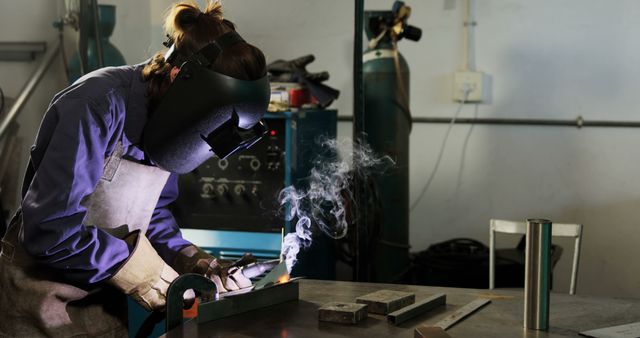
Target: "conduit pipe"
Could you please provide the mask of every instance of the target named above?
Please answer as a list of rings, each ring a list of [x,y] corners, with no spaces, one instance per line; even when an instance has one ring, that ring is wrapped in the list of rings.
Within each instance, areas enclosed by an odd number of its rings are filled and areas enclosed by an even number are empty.
[[[9,110],[6,117],[0,122],[0,140],[3,138],[10,125],[24,106],[27,101],[46,72],[58,54],[60,43],[56,41],[56,44],[45,53],[41,63],[22,89],[19,95],[16,99],[13,105]]]

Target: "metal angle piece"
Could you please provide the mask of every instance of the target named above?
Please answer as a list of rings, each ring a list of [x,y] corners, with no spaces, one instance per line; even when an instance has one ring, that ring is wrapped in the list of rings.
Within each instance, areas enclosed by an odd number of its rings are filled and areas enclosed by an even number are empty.
[[[485,299],[479,298],[465,305],[452,314],[437,322],[434,326],[442,328],[444,330],[446,330],[461,320],[465,318],[489,303],[491,303],[491,299]]]
[[[258,290],[263,288],[269,285],[275,284],[279,282],[281,278],[288,280],[289,276],[287,268],[284,261],[276,266],[262,279],[255,283],[253,289]]]
[[[414,317],[423,313],[431,310],[435,308],[446,304],[446,294],[436,294],[419,302],[396,311],[388,314],[387,317],[388,321],[393,324],[398,325]]]
[[[492,301],[489,299],[476,299],[457,310],[457,311],[441,320],[432,326],[422,325],[418,326],[414,331],[414,338],[447,338],[451,337],[444,331],[487,304]]]
[[[431,327],[422,325],[418,327],[417,327],[414,332],[414,338],[451,338],[451,336],[446,333],[442,328],[438,327]]]

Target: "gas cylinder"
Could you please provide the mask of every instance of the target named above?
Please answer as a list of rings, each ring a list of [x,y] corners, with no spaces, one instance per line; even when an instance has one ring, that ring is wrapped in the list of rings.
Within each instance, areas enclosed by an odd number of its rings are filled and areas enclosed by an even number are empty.
[[[100,35],[101,39],[100,43],[102,48],[103,54],[104,67],[111,66],[120,66],[125,64],[125,60],[121,52],[108,40],[115,28],[116,18],[116,6],[112,5],[98,5],[99,23]],[[73,54],[69,62],[69,81],[72,83],[83,75],[93,70],[98,69],[98,61],[96,41],[94,31],[93,17],[89,16],[84,20],[82,20],[83,23],[80,29],[85,29],[87,33],[87,44],[86,51],[80,51],[86,53],[87,57],[88,69],[82,72],[81,59],[78,52]]]
[[[404,36],[394,35],[391,27],[398,22],[414,35],[407,38],[414,39],[416,31],[420,37],[420,30],[403,22],[403,18],[398,18],[398,3],[403,6],[403,2],[395,2],[393,11],[366,11],[364,26],[369,40],[376,42],[370,44],[363,57],[364,101],[364,127],[365,135],[360,135],[377,154],[389,156],[395,163],[393,167],[380,174],[374,176],[378,199],[376,204],[378,209],[370,213],[378,216],[369,223],[375,223],[377,235],[373,242],[372,280],[379,282],[397,282],[401,280],[409,265],[409,136],[411,129],[411,115],[409,109],[409,96],[410,72],[407,62],[400,52],[396,50],[397,41]]]

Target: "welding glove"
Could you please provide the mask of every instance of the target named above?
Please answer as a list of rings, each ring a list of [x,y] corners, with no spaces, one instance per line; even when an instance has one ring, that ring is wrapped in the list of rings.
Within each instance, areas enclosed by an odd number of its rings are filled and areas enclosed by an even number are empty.
[[[325,71],[316,73],[311,73],[306,70],[306,66],[315,60],[315,55],[306,55],[289,61],[281,60],[277,60],[267,65],[267,69],[271,77],[271,81],[278,82],[303,82],[303,77],[314,82],[322,82],[329,79],[329,73]]]
[[[211,280],[215,283],[219,293],[223,293],[249,287],[252,285],[251,280],[242,274],[242,266],[255,262],[256,260],[252,255],[246,254],[239,260],[233,263],[228,261],[218,259],[203,250],[195,245],[191,245],[181,250],[176,257],[174,263],[174,267],[181,273],[195,273],[203,275]]]
[[[124,238],[127,243],[134,246],[134,250],[129,257],[112,278],[108,280],[109,284],[113,285],[131,297],[148,311],[163,310],[166,304],[167,289],[172,281],[178,277],[178,273],[163,261],[144,234],[136,230]]]

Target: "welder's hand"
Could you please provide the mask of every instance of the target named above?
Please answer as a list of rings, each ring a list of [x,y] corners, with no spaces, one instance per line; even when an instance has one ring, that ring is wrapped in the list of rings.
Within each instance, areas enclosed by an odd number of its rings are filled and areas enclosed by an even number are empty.
[[[204,266],[202,260],[199,264],[201,265],[196,270],[204,271],[204,275],[212,280],[216,285],[220,293],[237,290],[240,289],[250,287],[252,284],[251,280],[242,274],[242,267],[257,261],[253,255],[249,254],[246,254],[238,260],[233,262],[215,259],[208,261],[208,266]]]
[[[188,246],[179,252],[173,264],[177,271],[181,273],[197,273],[211,279],[216,285],[218,292],[222,293],[252,286],[251,281],[242,274],[241,267],[258,261],[250,254],[246,254],[241,258],[234,262],[223,260],[219,260],[196,246]]]
[[[163,261],[144,235],[137,230],[123,239],[135,247],[129,258],[122,264],[118,270],[107,282],[129,295],[137,302],[149,311],[165,310],[167,293],[170,284],[174,279],[178,277],[178,273]]]

